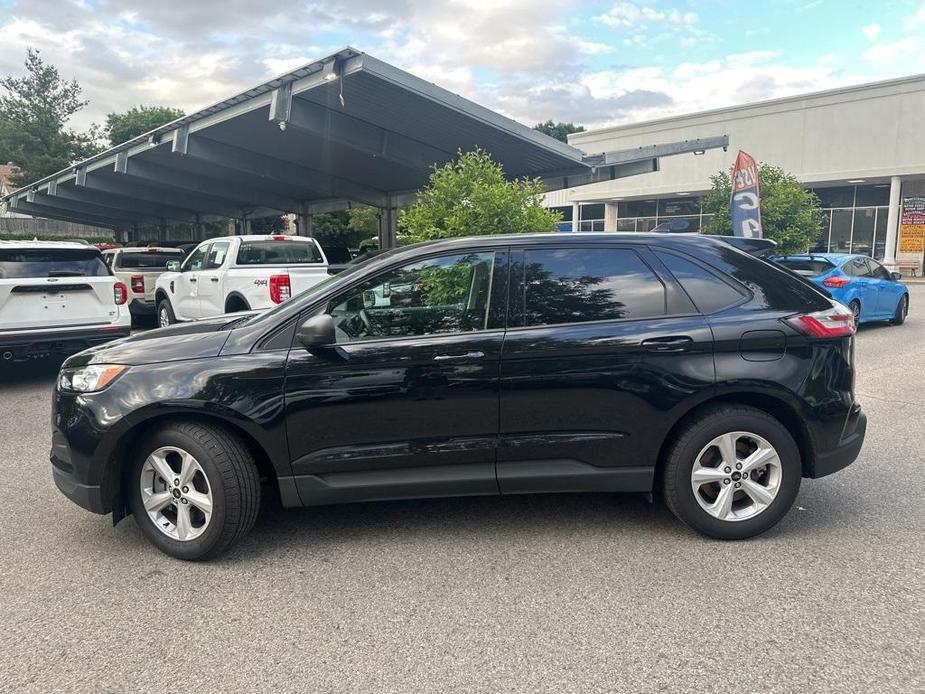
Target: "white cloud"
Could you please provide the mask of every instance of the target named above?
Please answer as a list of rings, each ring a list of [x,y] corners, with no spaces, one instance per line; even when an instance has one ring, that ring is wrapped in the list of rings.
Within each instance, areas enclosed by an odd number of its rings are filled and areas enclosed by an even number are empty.
[[[875,41],[879,36],[881,32],[881,25],[874,23],[865,26],[861,29],[863,35],[871,41]]]
[[[615,28],[626,28],[649,24],[666,23],[676,25],[692,25],[697,23],[698,19],[697,14],[691,11],[683,12],[674,8],[667,10],[656,9],[651,6],[630,2],[617,2],[605,13],[595,17],[596,21]]]
[[[908,23],[909,28],[913,30],[925,25],[925,6],[922,6],[913,16],[909,18]]]
[[[914,64],[922,62],[925,58],[925,49],[920,38],[911,36],[894,42],[873,44],[863,54],[863,58],[872,65],[882,67],[901,63],[909,68]]]

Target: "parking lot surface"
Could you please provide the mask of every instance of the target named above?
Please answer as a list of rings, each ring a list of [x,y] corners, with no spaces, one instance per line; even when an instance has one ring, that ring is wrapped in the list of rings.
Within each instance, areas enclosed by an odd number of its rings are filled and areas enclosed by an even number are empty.
[[[765,536],[736,544],[705,539],[684,528],[663,507],[636,496],[579,495],[433,500],[265,512],[250,536],[230,553],[210,564],[181,563],[160,554],[145,542],[132,518],[113,528],[110,519],[84,512],[56,492],[48,461],[50,394],[57,367],[44,363],[0,372],[0,473],[5,509],[0,535],[0,691],[221,691],[530,692],[655,691],[754,692],[925,692],[925,473],[925,285],[911,287],[911,314],[906,325],[864,327],[857,338],[858,396],[869,417],[868,441],[858,461],[842,473],[816,481],[806,480],[791,514]]]

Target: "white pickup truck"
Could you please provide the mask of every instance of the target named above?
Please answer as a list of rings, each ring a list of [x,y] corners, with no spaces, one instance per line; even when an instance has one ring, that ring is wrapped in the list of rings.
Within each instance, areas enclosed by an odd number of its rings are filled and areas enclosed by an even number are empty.
[[[182,263],[168,263],[168,271],[159,276],[156,283],[155,296],[159,326],[234,312],[269,308],[317,284],[328,276],[328,263],[321,247],[313,238],[281,235],[248,235],[213,238],[203,242],[192,251]]]

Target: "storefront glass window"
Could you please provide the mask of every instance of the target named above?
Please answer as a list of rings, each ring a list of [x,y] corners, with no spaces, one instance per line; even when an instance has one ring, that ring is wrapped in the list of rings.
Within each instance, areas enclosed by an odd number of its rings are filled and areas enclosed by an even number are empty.
[[[872,255],[873,249],[875,226],[876,208],[855,209],[854,220],[853,233],[851,245],[851,252],[857,254]]]
[[[849,253],[850,251],[852,224],[852,218],[853,210],[836,209],[832,211],[832,218],[829,251],[835,253]]]

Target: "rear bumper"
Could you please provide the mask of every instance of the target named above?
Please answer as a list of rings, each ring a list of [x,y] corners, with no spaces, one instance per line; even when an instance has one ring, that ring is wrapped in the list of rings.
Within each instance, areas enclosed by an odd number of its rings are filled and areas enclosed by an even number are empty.
[[[129,310],[132,316],[150,316],[155,314],[156,310],[156,304],[154,299],[147,299],[135,298],[129,304]]]
[[[856,460],[864,443],[867,423],[866,415],[859,408],[849,416],[848,424],[838,446],[831,450],[817,453],[809,471],[809,477],[818,478],[826,476],[845,468]]]
[[[60,331],[41,331],[5,334],[0,333],[0,356],[6,361],[22,360],[54,354],[67,355],[129,335],[132,327],[127,323],[118,325],[108,325],[96,328]]]

